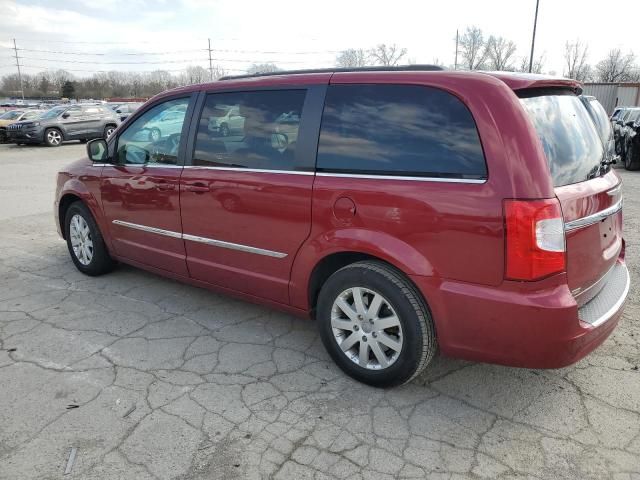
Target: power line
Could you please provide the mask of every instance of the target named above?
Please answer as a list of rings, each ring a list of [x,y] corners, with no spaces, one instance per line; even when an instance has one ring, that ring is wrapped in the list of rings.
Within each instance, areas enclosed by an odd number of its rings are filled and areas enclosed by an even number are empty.
[[[164,52],[86,52],[74,52],[53,50],[20,48],[17,50],[21,51],[47,53],[66,55],[91,56],[118,56],[116,55],[129,56],[156,55],[168,55],[184,53],[205,52],[209,50],[213,52],[226,53],[253,54],[286,55],[300,55],[323,54],[335,54],[341,52],[337,50],[322,50],[300,51],[266,50],[221,49],[196,49],[180,50]],[[5,49],[14,50],[10,47],[0,47]]]
[[[80,60],[67,60],[21,56],[20,58],[32,60],[63,63],[80,64],[103,65],[126,65],[149,64],[162,64],[185,63],[203,61],[204,59],[200,58],[175,60],[153,61],[119,61],[111,62]],[[242,63],[263,63],[296,64],[307,63],[303,61],[289,61],[268,59],[258,60],[251,60],[247,59],[243,60],[233,59],[213,58],[212,60],[219,62]]]
[[[62,70],[72,72],[95,73],[102,73],[121,72],[117,70],[111,70],[79,69],[68,68],[60,69],[53,67],[49,66],[29,65],[21,64],[20,66],[24,68],[28,68],[46,70]],[[184,68],[182,69],[162,69],[135,71],[128,71],[122,73],[152,73],[158,71],[163,71],[172,73],[179,72],[184,72],[187,70]],[[224,71],[230,71],[242,73],[246,73],[246,70],[238,69],[229,69],[225,68]]]

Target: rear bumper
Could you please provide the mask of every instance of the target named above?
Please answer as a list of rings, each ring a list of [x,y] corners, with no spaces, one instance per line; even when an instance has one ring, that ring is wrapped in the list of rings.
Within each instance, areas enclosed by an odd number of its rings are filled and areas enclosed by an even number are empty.
[[[616,266],[619,274],[616,282],[610,281],[592,301],[579,308],[566,283],[565,274],[558,275],[535,284],[516,282],[504,282],[500,287],[490,287],[446,281],[437,281],[427,277],[412,277],[428,301],[435,322],[440,349],[444,355],[476,361],[528,368],[560,368],[577,362],[603,343],[616,326],[622,314],[629,287],[629,275],[623,260],[619,259]]]

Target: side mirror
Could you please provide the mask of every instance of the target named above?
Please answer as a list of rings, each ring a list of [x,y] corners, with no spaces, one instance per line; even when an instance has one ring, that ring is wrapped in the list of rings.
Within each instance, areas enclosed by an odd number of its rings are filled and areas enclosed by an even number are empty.
[[[63,116],[61,117],[65,119],[70,117],[70,113],[69,112],[65,112],[61,115]]]
[[[105,140],[100,138],[92,140],[87,143],[87,153],[90,160],[95,163],[103,163],[107,160],[108,156],[108,151],[107,144]]]
[[[117,113],[122,113],[121,109],[118,109],[114,111]]]

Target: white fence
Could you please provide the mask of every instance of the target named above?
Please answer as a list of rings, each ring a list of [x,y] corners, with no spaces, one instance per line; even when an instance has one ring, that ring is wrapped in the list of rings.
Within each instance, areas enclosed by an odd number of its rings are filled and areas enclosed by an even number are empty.
[[[587,95],[595,96],[604,107],[610,115],[617,106],[640,106],[640,83],[585,83],[583,93]]]

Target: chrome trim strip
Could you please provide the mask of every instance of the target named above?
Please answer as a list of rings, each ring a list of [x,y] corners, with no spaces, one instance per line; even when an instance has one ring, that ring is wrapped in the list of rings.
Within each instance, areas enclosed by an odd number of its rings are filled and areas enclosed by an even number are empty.
[[[617,203],[605,209],[593,214],[568,222],[565,222],[565,231],[569,232],[570,231],[578,229],[597,223],[602,220],[616,213],[622,209],[623,203],[621,198]]]
[[[287,254],[259,248],[228,242],[187,234],[183,234],[183,239],[215,246],[223,248],[251,253],[278,258],[283,258],[287,256]]]
[[[138,230],[179,239],[202,243],[209,245],[240,251],[278,258],[284,258],[289,254],[244,245],[187,234],[146,226],[119,220],[113,220],[112,223],[118,225]]]
[[[328,172],[319,172],[315,175],[325,177],[352,178],[366,179],[389,180],[416,181],[430,182],[449,183],[481,184],[486,183],[486,179],[464,179],[441,177],[428,177],[406,176],[381,175],[361,174],[334,173]]]
[[[151,168],[165,168],[178,169],[185,168],[181,165],[163,164],[126,164],[118,165],[111,163],[94,163],[93,166],[100,166],[123,167],[128,167]]]
[[[624,289],[621,295],[614,305],[604,314],[592,323],[590,323],[591,326],[596,327],[604,323],[611,318],[614,313],[618,311],[627,298],[628,293],[630,289],[630,277],[628,269],[625,264],[626,284]]]
[[[114,219],[112,223],[118,225],[142,231],[153,233],[160,235],[181,239],[182,238],[182,234],[178,232],[170,231],[154,227],[151,227]]]
[[[312,171],[303,171],[281,170],[257,169],[250,168],[228,167],[216,167],[210,166],[192,165],[183,167],[186,169],[198,169],[209,170],[226,171],[246,173],[265,173],[282,174],[301,175],[312,176],[316,173]]]

